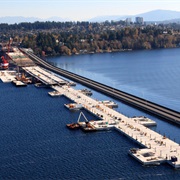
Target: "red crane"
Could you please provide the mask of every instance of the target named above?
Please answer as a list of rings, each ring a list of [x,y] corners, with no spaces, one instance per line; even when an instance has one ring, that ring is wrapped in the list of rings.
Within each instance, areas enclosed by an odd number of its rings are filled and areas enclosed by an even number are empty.
[[[8,59],[8,54],[10,51],[11,45],[13,41],[13,40],[11,37],[6,45],[6,48],[7,52],[4,58],[4,56],[1,56],[2,63],[1,64],[1,68],[3,69],[7,69],[9,67],[9,63],[7,59]]]
[[[8,62],[4,57],[5,56],[1,56],[2,63],[1,64],[2,69],[7,69],[9,67],[9,63]]]

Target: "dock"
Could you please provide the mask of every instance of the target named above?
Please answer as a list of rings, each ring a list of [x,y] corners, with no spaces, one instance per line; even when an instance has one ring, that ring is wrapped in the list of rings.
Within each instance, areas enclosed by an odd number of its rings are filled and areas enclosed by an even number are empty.
[[[16,71],[11,71],[5,70],[7,71],[0,71],[0,78],[2,82],[7,83],[11,82],[16,80]]]
[[[11,82],[17,87],[23,87],[27,86],[27,84],[22,82],[22,81],[15,80]]]
[[[114,129],[131,139],[142,146],[144,148],[133,151],[129,150],[129,154],[140,162],[144,165],[159,165],[163,163],[167,163],[176,168],[180,168],[180,145],[164,136],[159,134],[156,132],[150,129],[141,123],[140,119],[142,119],[142,117],[129,118],[121,114],[113,109],[108,107],[104,104],[90,97],[85,95],[79,91],[72,88],[68,86],[53,86],[51,87],[76,103],[82,104],[85,109],[99,117],[99,120],[89,122],[95,129],[96,131],[101,130],[105,130]],[[148,119],[147,125],[153,122]]]

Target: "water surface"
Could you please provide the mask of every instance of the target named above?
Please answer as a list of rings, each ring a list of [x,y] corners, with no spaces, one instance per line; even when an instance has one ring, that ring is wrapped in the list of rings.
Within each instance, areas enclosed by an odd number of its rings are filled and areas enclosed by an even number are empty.
[[[110,86],[135,95],[157,103],[175,110],[180,111],[180,49],[163,49],[161,50],[140,51],[124,52],[115,53],[95,54],[91,55],[69,56],[71,57],[63,56],[50,58],[46,59],[59,67],[75,73],[106,84]]]
[[[139,147],[137,144],[121,134],[113,130],[106,132],[85,133],[79,130],[75,131],[71,131],[65,127],[67,123],[75,122],[78,118],[80,112],[71,112],[63,106],[71,101],[64,97],[51,98],[47,93],[53,89],[45,88],[37,88],[33,85],[28,85],[27,87],[17,88],[10,83],[4,83],[0,82],[0,112],[1,116],[0,121],[0,179],[66,179],[76,180],[83,179],[95,179],[99,180],[110,179],[117,179],[130,180],[134,179],[165,180],[180,179],[180,171],[176,171],[170,166],[166,164],[155,167],[145,167],[128,155],[128,150],[133,147]],[[131,52],[128,54],[124,53],[90,55],[85,56],[63,57],[50,58],[53,62],[64,68],[88,77],[94,77],[95,80],[100,80],[112,85],[122,87],[130,92],[139,92],[144,90],[144,96],[151,98],[155,94],[159,101],[166,99],[179,103],[179,97],[176,90],[170,93],[163,90],[164,86],[157,84],[157,91],[147,83],[146,78],[149,78],[150,83],[154,84],[151,75],[155,73],[154,77],[160,84],[157,74],[161,76],[162,81],[167,84],[162,74],[163,69],[160,74],[151,67],[146,67],[144,60],[140,59],[135,64],[133,59],[129,60],[124,57],[136,57],[134,56],[144,57],[143,53],[151,54],[151,51],[145,52]],[[92,98],[100,100],[114,100],[119,106],[116,110],[127,116],[142,115],[149,117],[157,122],[157,126],[150,128],[164,135],[177,142],[180,143],[180,129],[175,125],[142,111],[92,90],[93,94]],[[174,73],[169,72],[171,78],[178,82],[177,77],[171,75],[180,70],[175,67]],[[96,117],[83,110],[87,118],[96,120]],[[144,69],[148,70],[147,75],[142,77],[138,75],[146,72]],[[85,87],[77,83],[76,89],[81,89]],[[167,72],[168,68],[166,66],[164,74],[168,80]],[[169,53],[159,51],[155,54],[167,54]],[[154,63],[157,71],[157,63],[152,61]],[[131,72],[126,70],[131,66]],[[114,67],[116,70],[108,71]],[[145,67],[141,68],[143,62]],[[137,77],[132,76],[138,73]],[[172,86],[177,87],[173,82]],[[159,99],[160,95],[164,98]],[[128,60],[130,64],[126,64]],[[115,63],[108,63],[113,61]]]

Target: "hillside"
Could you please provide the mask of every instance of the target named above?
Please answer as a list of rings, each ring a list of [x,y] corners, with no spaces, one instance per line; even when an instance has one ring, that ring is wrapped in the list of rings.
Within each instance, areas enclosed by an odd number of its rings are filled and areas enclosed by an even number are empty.
[[[17,24],[23,22],[28,22],[32,23],[38,21],[43,22],[48,21],[63,22],[68,21],[72,21],[69,19],[65,19],[58,17],[52,17],[45,19],[43,19],[35,17],[28,17],[18,16],[10,17],[12,16],[8,16],[4,17],[0,17],[0,23],[14,24],[17,23]]]
[[[121,15],[101,16],[96,17],[83,21],[96,22],[103,22],[107,20],[109,21],[113,20],[115,21],[124,20],[129,17],[132,18],[132,21],[135,21],[135,17],[139,16],[144,18],[144,21],[154,21],[159,22],[166,21],[177,22],[179,22],[175,20],[180,19],[180,13],[179,11],[161,10],[153,10],[155,11],[151,11],[144,13],[138,14],[131,16],[133,15]],[[71,21],[71,20],[66,18],[66,19],[59,17],[52,17],[45,19],[43,19],[35,17],[27,17],[17,16],[13,17],[7,16],[9,17],[0,17],[0,23],[6,23],[11,24],[25,22],[30,22],[32,23],[36,21],[42,21],[40,22],[47,21],[51,21],[60,22]]]
[[[178,11],[162,10],[153,10],[155,11],[150,11],[145,13],[137,14],[132,16],[128,15],[120,16],[103,16],[95,17],[89,20],[91,22],[102,22],[107,20],[111,21],[112,20],[116,21],[121,20],[125,20],[125,19],[130,17],[130,19],[131,17],[133,22],[135,19],[135,17],[139,16],[144,18],[144,21],[164,21],[168,20],[179,19],[180,17],[180,12]]]

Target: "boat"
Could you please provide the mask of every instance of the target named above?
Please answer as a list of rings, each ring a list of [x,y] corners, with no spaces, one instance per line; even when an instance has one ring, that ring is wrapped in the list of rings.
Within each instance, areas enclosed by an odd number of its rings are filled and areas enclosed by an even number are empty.
[[[118,106],[118,104],[110,100],[106,100],[104,101],[99,101],[102,103],[106,106],[110,108],[117,108]]]
[[[132,118],[135,122],[139,122],[138,123],[143,125],[146,126],[155,126],[158,124],[156,122],[144,116],[133,116]]]
[[[86,117],[83,113],[84,112],[80,112],[77,122],[78,123],[73,123],[65,125],[70,129],[77,129],[81,128],[83,131],[88,132],[96,131],[95,125],[94,127],[89,121],[88,121]],[[85,121],[86,122],[80,122],[80,120],[82,116],[84,117]]]
[[[71,110],[79,110],[83,108],[83,105],[81,104],[72,103],[68,104],[64,104],[65,107]]]
[[[65,125],[70,129],[79,129],[80,125],[77,123],[73,123]]]
[[[51,91],[53,92],[48,92],[49,95],[54,97],[55,96],[61,96],[63,94],[61,92],[57,91]]]
[[[80,128],[85,132],[91,132],[96,131],[98,130],[94,127],[96,126],[93,126],[89,121],[84,123],[78,123],[80,124]]]
[[[80,112],[80,115],[79,115],[77,123],[79,124],[81,129],[86,132],[90,132],[95,131],[97,130],[93,124],[89,121],[88,121],[86,117],[83,113],[84,112]],[[85,122],[80,122],[81,116],[83,116],[85,120]]]

